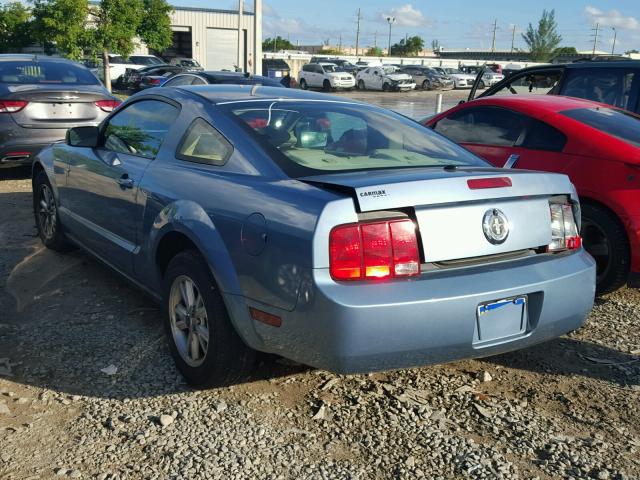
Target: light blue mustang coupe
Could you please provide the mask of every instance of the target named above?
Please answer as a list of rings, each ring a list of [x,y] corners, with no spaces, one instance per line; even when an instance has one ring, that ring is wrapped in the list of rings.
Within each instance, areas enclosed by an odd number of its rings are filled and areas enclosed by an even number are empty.
[[[339,372],[360,372],[407,367],[496,354],[548,340],[580,327],[593,304],[595,263],[581,247],[578,198],[566,175],[496,169],[441,136],[397,114],[373,106],[320,94],[254,86],[192,86],[150,90],[129,99],[98,126],[70,129],[66,142],[53,145],[39,153],[33,169],[34,208],[40,237],[47,247],[58,250],[74,243],[102,260],[164,305],[168,342],[179,369],[194,386],[206,387],[237,382],[250,372],[256,350],[276,353],[302,363]]]

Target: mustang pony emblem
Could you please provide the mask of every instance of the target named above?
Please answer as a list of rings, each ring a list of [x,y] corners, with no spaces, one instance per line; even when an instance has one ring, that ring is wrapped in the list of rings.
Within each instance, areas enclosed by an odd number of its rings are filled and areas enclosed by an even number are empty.
[[[489,242],[493,244],[502,244],[507,239],[509,232],[509,222],[505,214],[498,209],[491,209],[485,212],[482,223],[484,235]]]

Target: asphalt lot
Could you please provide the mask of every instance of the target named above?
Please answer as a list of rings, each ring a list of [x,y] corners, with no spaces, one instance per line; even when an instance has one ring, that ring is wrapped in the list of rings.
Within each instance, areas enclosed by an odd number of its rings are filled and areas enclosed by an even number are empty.
[[[245,478],[364,479],[413,478],[534,479],[639,479],[640,467],[640,291],[625,289],[599,300],[583,329],[559,339],[520,352],[479,360],[369,375],[339,376],[301,366],[273,356],[264,356],[252,380],[242,385],[200,392],[191,390],[180,377],[168,353],[157,307],[115,274],[79,250],[59,255],[43,248],[36,235],[31,207],[31,188],[27,171],[0,171],[0,479],[96,478],[101,479]],[[378,93],[354,91],[340,94],[390,107],[417,118],[433,112],[436,92]],[[467,92],[446,93],[445,105],[452,105]]]

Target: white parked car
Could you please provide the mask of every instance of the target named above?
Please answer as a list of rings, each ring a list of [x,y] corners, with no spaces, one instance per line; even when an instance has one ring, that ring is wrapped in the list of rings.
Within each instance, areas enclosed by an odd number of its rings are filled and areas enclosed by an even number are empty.
[[[165,64],[163,60],[153,55],[131,55],[128,59],[116,54],[109,54],[109,58],[110,76],[112,83],[124,83],[126,71],[129,70],[137,70],[149,66]],[[95,65],[91,65],[90,67],[92,71],[101,81],[104,81],[102,62],[98,61]]]
[[[301,89],[316,88],[321,88],[327,91],[338,89],[351,89],[355,87],[355,80],[353,76],[347,72],[340,70],[334,63],[311,63],[303,65],[298,76],[298,83]]]
[[[435,67],[433,68],[441,73],[441,74],[449,76],[454,82],[454,89],[467,88],[472,88],[476,77],[473,75],[464,73],[454,68],[449,68]]]
[[[498,83],[504,79],[504,75],[489,70],[484,73],[480,82],[479,87],[481,89],[492,86]]]
[[[372,66],[358,72],[356,76],[356,83],[359,89],[363,90],[367,89],[372,90],[395,91],[400,91],[413,90],[416,84],[411,76],[407,74],[398,72],[396,67],[390,66]]]

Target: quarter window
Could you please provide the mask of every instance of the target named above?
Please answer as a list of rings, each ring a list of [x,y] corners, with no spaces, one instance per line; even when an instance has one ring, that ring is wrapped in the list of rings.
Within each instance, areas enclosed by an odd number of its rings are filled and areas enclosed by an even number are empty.
[[[179,86],[184,85],[191,85],[194,79],[194,77],[189,75],[183,75],[178,77],[177,77],[166,82],[165,85],[167,87]]]
[[[144,100],[132,104],[126,107],[109,120],[104,132],[104,148],[115,152],[140,156],[152,159],[155,158],[171,126],[179,113],[178,107],[156,100]]]
[[[227,161],[233,150],[229,142],[213,127],[209,123],[199,117],[191,124],[178,148],[177,157],[184,160],[215,165],[223,165]]]
[[[633,110],[634,105],[630,105],[633,92],[633,85],[640,83],[640,76],[636,71],[619,68],[615,69],[591,68],[589,69],[570,69],[567,73],[567,79],[561,93],[567,96],[582,98],[608,104],[628,110]]]
[[[524,131],[527,121],[525,116],[506,109],[494,107],[480,107],[462,110],[454,113],[438,122],[433,129],[457,143],[469,143],[499,146],[514,146]]]
[[[532,119],[522,146],[523,148],[556,152],[562,152],[567,142],[567,137],[561,132],[555,128],[543,122]]]

